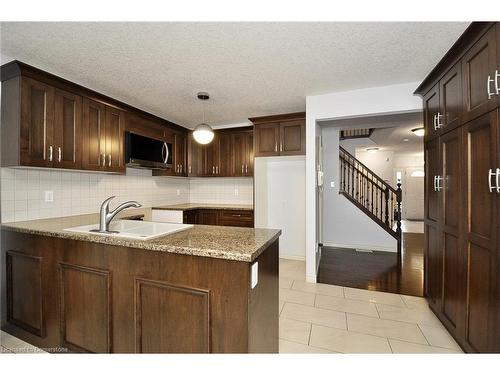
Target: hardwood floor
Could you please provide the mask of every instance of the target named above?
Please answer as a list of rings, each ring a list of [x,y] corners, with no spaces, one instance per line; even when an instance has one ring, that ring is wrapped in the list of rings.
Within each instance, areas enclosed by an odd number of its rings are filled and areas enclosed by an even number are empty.
[[[420,233],[403,233],[402,255],[401,264],[398,266],[397,254],[379,251],[367,252],[361,252],[351,249],[347,249],[323,247],[317,280],[320,283],[358,288],[370,290],[419,296],[423,296],[424,235]]]

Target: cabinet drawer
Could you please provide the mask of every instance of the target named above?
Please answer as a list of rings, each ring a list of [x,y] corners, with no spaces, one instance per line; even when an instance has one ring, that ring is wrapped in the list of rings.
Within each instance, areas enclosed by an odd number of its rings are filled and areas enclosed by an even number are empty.
[[[253,227],[253,223],[254,219],[253,215],[253,211],[246,211],[228,210],[224,210],[219,212],[219,225],[226,226],[252,227]]]

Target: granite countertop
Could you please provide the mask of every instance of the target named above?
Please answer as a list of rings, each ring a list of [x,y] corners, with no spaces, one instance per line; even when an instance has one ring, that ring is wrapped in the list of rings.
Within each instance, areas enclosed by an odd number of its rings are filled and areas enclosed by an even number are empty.
[[[107,244],[147,250],[208,257],[248,262],[254,261],[265,249],[268,245],[276,240],[281,234],[281,230],[198,225],[183,231],[145,241],[92,234],[64,231],[65,228],[94,224],[99,222],[98,214],[74,216],[9,223],[1,224],[3,230],[7,230],[38,235]]]
[[[158,206],[153,206],[152,209],[161,210],[174,210],[185,211],[199,209],[203,209],[226,210],[244,210],[253,211],[254,209],[253,205],[224,204],[216,204],[194,203],[187,203],[183,204],[170,205]]]

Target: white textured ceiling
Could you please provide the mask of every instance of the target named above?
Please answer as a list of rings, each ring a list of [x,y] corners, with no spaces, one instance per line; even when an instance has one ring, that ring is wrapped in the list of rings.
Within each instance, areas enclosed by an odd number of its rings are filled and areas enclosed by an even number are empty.
[[[301,111],[305,110],[305,97],[309,95],[422,80],[466,28],[469,23],[429,23],[406,22],[402,23],[1,23],[0,53],[38,67],[138,107],[184,126],[191,127],[200,122],[202,114],[201,103],[194,98],[197,91],[208,91],[212,98],[207,105],[206,121],[213,124],[240,123],[253,116]]]

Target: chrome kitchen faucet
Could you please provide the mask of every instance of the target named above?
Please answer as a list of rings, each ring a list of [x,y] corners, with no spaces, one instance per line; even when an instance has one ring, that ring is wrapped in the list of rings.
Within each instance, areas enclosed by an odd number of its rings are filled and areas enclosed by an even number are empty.
[[[132,207],[138,208],[142,206],[142,205],[135,201],[131,201],[125,202],[120,205],[110,212],[109,207],[109,202],[116,197],[112,196],[106,199],[105,199],[101,206],[100,211],[100,218],[99,229],[91,230],[92,232],[107,233],[118,233],[115,231],[109,231],[109,224],[118,213],[127,208]]]

